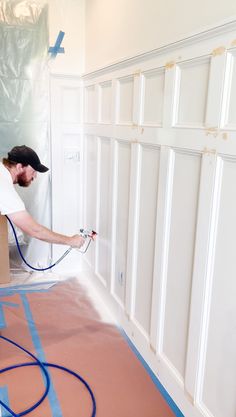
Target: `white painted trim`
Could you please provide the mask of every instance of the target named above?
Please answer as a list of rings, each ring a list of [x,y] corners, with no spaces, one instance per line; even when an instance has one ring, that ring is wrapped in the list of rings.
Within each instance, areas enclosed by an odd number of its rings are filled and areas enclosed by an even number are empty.
[[[99,224],[100,214],[100,194],[101,174],[101,139],[99,136],[97,139],[97,168],[96,189],[97,194],[96,199],[96,231],[100,230]],[[95,272],[99,277],[102,281],[105,286],[106,286],[106,282],[105,281],[100,275],[98,271],[99,251],[99,245],[95,245]],[[99,234],[98,236],[98,241],[99,239]]]
[[[111,271],[110,292],[113,297],[115,293],[115,291],[114,293],[115,282],[115,273],[116,245],[116,234],[117,230],[116,226],[117,208],[118,190],[117,186],[118,182],[118,142],[114,140],[113,141],[113,161],[112,166],[113,164],[112,183],[113,187],[111,188],[113,189],[112,196],[112,212],[113,216],[112,216],[111,239],[112,244],[111,255]]]
[[[140,193],[141,165],[141,149],[140,145],[136,144],[131,144],[131,165],[130,188],[134,192],[130,193],[129,206],[129,216],[128,239],[127,262],[127,274],[130,278],[126,285],[126,300],[125,298],[126,313],[129,317],[133,317],[134,307],[134,300],[136,289],[136,268],[137,262],[138,240],[139,211]]]
[[[209,317],[211,298],[212,282],[216,236],[221,187],[222,169],[222,161],[214,155],[204,155],[203,159],[201,176],[200,193],[201,198],[199,204],[198,221],[195,253],[193,277],[191,306],[188,349],[186,365],[185,384],[185,389],[189,394],[196,404],[200,404],[202,400],[202,393],[204,377],[205,359],[206,354]]]

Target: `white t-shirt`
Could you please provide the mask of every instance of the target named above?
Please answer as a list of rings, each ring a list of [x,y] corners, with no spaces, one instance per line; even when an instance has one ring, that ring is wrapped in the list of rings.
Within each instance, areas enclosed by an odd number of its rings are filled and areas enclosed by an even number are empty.
[[[6,167],[0,162],[0,212],[2,215],[9,214],[25,210],[25,206],[22,200],[16,191],[12,181],[12,178],[10,173]]]

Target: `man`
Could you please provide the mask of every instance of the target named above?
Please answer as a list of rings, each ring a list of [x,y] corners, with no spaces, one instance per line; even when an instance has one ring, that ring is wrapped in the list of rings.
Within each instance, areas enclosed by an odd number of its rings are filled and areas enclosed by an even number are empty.
[[[8,158],[3,158],[2,163],[0,161],[0,213],[3,215],[8,215],[11,221],[25,233],[37,239],[50,243],[61,244],[79,248],[84,244],[84,239],[79,235],[69,236],[56,233],[36,222],[30,214],[28,213],[22,200],[17,193],[13,184],[18,184],[24,187],[28,187],[37,176],[37,172],[42,173],[48,171],[47,167],[42,165],[38,156],[33,149],[32,149],[24,145],[14,147],[8,154]]]

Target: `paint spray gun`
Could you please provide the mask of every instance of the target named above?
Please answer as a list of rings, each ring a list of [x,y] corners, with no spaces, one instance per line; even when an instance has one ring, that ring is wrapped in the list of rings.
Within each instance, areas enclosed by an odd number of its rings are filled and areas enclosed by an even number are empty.
[[[83,254],[87,252],[89,246],[92,240],[95,240],[96,235],[97,237],[97,232],[91,229],[85,229],[81,228],[79,231],[79,235],[86,240],[88,237],[89,239],[89,240],[86,246],[83,250],[76,248],[76,250]]]
[[[96,237],[97,233],[93,230],[89,229],[85,229],[81,228],[79,231],[79,235],[85,239],[89,238],[94,239]]]

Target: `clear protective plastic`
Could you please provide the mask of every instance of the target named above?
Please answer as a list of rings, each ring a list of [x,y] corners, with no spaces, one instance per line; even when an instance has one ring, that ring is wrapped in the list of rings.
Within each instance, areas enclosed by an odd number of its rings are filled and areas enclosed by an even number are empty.
[[[38,154],[43,163],[50,167],[49,114],[49,90],[48,63],[48,7],[46,2],[37,0],[0,0],[0,133],[0,158],[4,157],[13,146],[24,144],[33,148]],[[39,174],[37,180],[27,189],[17,188],[25,203],[27,209],[38,222],[50,227],[50,192],[49,173]],[[50,255],[50,246],[46,243],[24,238],[19,234],[20,241],[25,243],[25,255],[30,263],[38,266],[48,264]],[[10,237],[10,243],[14,245],[13,237]],[[14,258],[19,259],[14,249]]]

